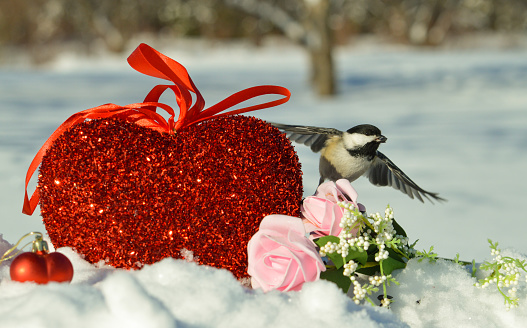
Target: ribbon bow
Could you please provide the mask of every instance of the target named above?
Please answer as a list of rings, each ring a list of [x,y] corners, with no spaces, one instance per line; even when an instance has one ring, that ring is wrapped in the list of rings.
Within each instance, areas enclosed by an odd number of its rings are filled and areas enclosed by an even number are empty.
[[[209,119],[238,114],[280,105],[288,101],[291,95],[289,90],[283,87],[271,85],[256,86],[242,90],[228,97],[216,104],[206,109],[204,99],[190,77],[184,66],[147,45],[143,43],[138,46],[128,58],[128,62],[132,68],[143,74],[171,81],[174,85],[158,85],[152,88],[142,103],[138,103],[121,106],[113,104],[107,104],[85,110],[72,115],[53,132],[37,153],[30,165],[25,179],[25,195],[22,213],[32,215],[39,202],[39,190],[35,190],[29,199],[27,188],[32,176],[39,166],[46,152],[57,138],[71,127],[88,119],[96,119],[112,117],[119,118],[162,132],[172,134],[183,128]],[[282,95],[280,99],[238,109],[232,109],[226,112],[222,112],[236,105],[256,97],[269,94]],[[171,89],[175,94],[177,104],[180,110],[178,118],[175,122],[175,112],[172,107],[159,102],[159,98],[167,89]],[[165,110],[170,116],[168,121],[156,112],[157,108]],[[193,93],[196,100],[193,105]]]

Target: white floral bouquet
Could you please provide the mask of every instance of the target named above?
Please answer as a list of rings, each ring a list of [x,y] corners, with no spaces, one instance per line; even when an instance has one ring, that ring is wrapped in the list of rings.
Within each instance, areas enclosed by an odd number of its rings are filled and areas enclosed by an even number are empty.
[[[393,209],[388,205],[383,215],[377,213],[368,215],[364,206],[357,202],[358,195],[347,179],[342,179],[335,182],[327,182],[320,185],[314,195],[304,199],[301,208],[301,218],[282,215],[269,215],[262,220],[259,230],[248,243],[248,270],[253,288],[260,288],[265,292],[273,290],[286,291],[300,291],[304,283],[324,279],[334,282],[358,304],[365,302],[375,305],[370,295],[379,292],[382,285],[382,293],[378,298],[381,306],[388,307],[393,298],[387,294],[387,286],[398,283],[392,275],[393,270],[404,269],[409,259],[417,257],[419,261],[426,259],[434,263],[438,258],[431,246],[429,251],[416,251],[414,247],[416,243],[410,244],[404,229],[395,221]],[[506,308],[519,306],[516,291],[521,271],[527,272],[527,264],[517,259],[501,256],[497,244],[489,240],[493,261],[486,261],[479,265],[479,269],[488,273],[486,278],[476,281],[474,285],[483,288],[494,285],[504,297]],[[465,266],[471,270],[475,280],[477,267],[475,261],[469,262],[459,261],[459,253],[455,259],[445,259]]]
[[[248,245],[248,270],[253,288],[260,288],[264,290],[296,291],[301,289],[304,283],[324,279],[334,282],[346,293],[353,287],[353,299],[357,304],[364,300],[374,304],[368,296],[379,290],[379,286],[383,286],[384,295],[381,300],[381,305],[388,305],[391,299],[386,293],[386,286],[397,281],[390,275],[393,270],[404,268],[407,260],[416,254],[403,229],[395,222],[392,209],[388,206],[383,217],[378,213],[367,215],[365,207],[357,202],[357,193],[348,180],[342,179],[335,182],[327,182],[320,185],[314,195],[304,199],[301,209],[302,217],[298,218],[282,215],[270,215],[264,218],[257,233],[253,236]]]

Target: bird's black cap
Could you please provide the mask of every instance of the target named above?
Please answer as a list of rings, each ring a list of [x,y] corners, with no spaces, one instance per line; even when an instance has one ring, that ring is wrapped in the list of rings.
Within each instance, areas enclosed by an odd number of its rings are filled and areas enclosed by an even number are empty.
[[[347,133],[351,133],[350,134],[354,133],[363,134],[367,136],[376,136],[381,135],[381,133],[380,129],[375,126],[368,124],[362,124],[353,127],[347,130]]]

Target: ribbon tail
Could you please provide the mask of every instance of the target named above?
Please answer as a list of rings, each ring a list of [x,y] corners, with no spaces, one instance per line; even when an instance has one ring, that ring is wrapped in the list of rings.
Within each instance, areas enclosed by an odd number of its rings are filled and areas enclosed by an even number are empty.
[[[31,196],[31,198],[28,197],[28,185],[33,175],[38,168],[46,152],[52,145],[55,140],[70,127],[80,122],[85,120],[86,116],[86,111],[78,113],[71,116],[60,126],[55,130],[42,146],[37,153],[31,163],[26,175],[25,184],[25,195],[22,213],[29,215],[32,215],[35,209],[38,204],[40,199],[40,195],[38,189],[35,190]]]
[[[212,118],[238,114],[276,106],[286,103],[291,98],[291,92],[286,88],[273,85],[263,85],[261,86],[257,86],[245,89],[234,94],[228,97],[216,104],[201,112],[197,115],[196,119],[191,122],[185,122],[184,126],[198,123]],[[232,110],[224,113],[220,113],[223,111],[246,101],[257,97],[271,94],[284,96],[282,98],[275,100],[262,103],[255,105]],[[181,122],[176,122],[176,130],[183,127],[183,124],[177,124]]]
[[[27,191],[28,178],[26,176],[26,188],[24,201],[23,206],[22,213],[28,215],[32,215],[34,212],[40,200],[40,194],[37,188],[29,199]],[[30,178],[33,173],[31,173],[29,177],[30,180]]]

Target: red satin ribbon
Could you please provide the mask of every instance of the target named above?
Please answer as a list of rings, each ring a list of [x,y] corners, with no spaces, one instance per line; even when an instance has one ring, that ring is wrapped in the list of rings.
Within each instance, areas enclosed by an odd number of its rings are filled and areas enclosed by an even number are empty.
[[[140,44],[128,58],[128,62],[132,68],[144,74],[168,80],[174,83],[174,85],[157,85],[146,96],[143,103],[139,103],[122,106],[107,104],[82,111],[73,115],[57,128],[39,150],[31,163],[26,175],[23,214],[32,215],[39,202],[39,190],[35,190],[30,199],[28,195],[27,188],[32,176],[39,166],[45,153],[59,136],[73,126],[83,122],[87,119],[95,119],[113,117],[120,118],[162,132],[171,134],[187,126],[213,118],[238,114],[280,105],[288,101],[291,95],[289,90],[283,87],[271,85],[256,86],[237,92],[216,104],[206,109],[204,99],[188,74],[187,70],[182,65],[145,44]],[[229,108],[256,97],[270,94],[284,96],[280,99],[221,113]],[[180,110],[178,119],[174,122],[175,112],[171,107],[159,102],[159,98],[168,88],[174,92]],[[157,108],[165,110],[170,116],[168,121],[156,112]],[[192,92],[196,100],[193,104]]]

